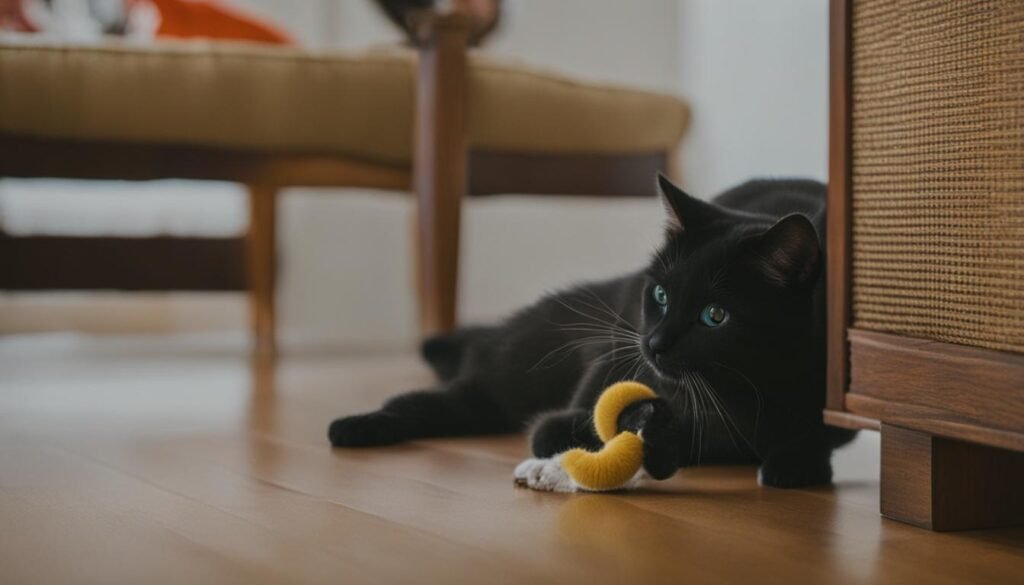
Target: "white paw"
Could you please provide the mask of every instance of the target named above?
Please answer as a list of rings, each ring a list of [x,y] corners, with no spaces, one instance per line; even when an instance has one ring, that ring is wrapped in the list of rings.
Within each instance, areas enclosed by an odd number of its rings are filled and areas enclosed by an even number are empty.
[[[649,477],[645,469],[642,466],[641,469],[636,472],[633,477],[618,489],[627,490],[633,490],[639,487],[645,479]]]
[[[554,458],[531,458],[523,461],[516,467],[513,473],[516,483],[523,485],[535,490],[561,492],[577,492],[581,488],[571,479],[560,463],[559,458]]]

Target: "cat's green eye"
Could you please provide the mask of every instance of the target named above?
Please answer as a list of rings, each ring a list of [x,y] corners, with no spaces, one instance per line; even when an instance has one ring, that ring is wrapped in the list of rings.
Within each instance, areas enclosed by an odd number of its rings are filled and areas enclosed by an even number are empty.
[[[709,304],[701,311],[700,320],[704,325],[712,328],[720,326],[728,318],[729,314],[724,308],[716,304]]]
[[[656,285],[652,290],[652,296],[655,302],[659,305],[663,307],[667,306],[668,302],[668,294],[665,288],[660,285]]]

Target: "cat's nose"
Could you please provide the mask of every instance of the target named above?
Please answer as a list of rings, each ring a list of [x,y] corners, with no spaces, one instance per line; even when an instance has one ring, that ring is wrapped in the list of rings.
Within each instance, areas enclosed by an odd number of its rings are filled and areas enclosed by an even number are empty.
[[[664,332],[659,331],[652,334],[648,339],[648,347],[652,354],[657,355],[665,353],[671,348],[672,340],[670,336],[665,334]]]

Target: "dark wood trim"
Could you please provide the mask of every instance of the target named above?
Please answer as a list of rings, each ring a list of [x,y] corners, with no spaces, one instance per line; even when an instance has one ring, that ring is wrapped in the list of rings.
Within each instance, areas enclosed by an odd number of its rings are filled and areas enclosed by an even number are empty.
[[[949,412],[940,408],[903,404],[850,393],[847,397],[847,409],[863,417],[882,421],[882,425],[889,424],[912,428],[932,434],[1015,451],[1024,451],[1024,434],[982,427],[975,424],[958,422]]]
[[[654,179],[658,172],[667,172],[669,166],[666,152],[610,154],[538,154],[474,150],[469,153],[469,195],[481,196],[512,193],[518,194],[634,197],[653,197],[655,193]]]
[[[852,1],[848,0],[830,0],[830,103],[829,132],[829,171],[827,213],[827,358],[826,405],[829,410],[843,411],[843,398],[849,378],[848,350],[846,332],[851,322],[850,290],[851,278],[850,237],[851,199],[851,59],[852,55],[850,22]]]
[[[391,165],[365,161],[341,155],[319,153],[289,154],[227,149],[203,146],[152,144],[104,141],[81,141],[0,134],[0,176],[34,178],[40,177],[129,180],[148,180],[174,178],[205,180],[220,180],[252,184],[287,186],[344,186],[408,190],[412,179],[407,165]]]
[[[823,410],[823,419],[826,424],[831,426],[856,430],[869,430],[880,431],[881,425],[879,420],[856,415],[848,412],[829,410]]]
[[[414,188],[417,200],[418,232],[418,267],[421,333],[427,335],[453,328],[456,322],[461,205],[467,189],[466,89],[467,85],[466,52],[469,22],[463,14],[453,13],[433,15],[429,37],[420,51],[415,112],[415,157],[413,170]]]
[[[329,186],[362,187],[410,191],[412,181],[409,165],[376,163],[339,155],[317,153],[301,154],[280,154],[189,145],[168,145],[105,141],[83,141],[0,134],[0,176],[28,178],[48,177],[60,178],[131,180],[151,180],[172,178],[229,181],[242,183],[281,186]],[[645,197],[654,194],[653,176],[668,169],[667,152],[607,154],[541,154],[484,150],[473,150],[469,155],[469,195],[517,194]]]
[[[850,330],[851,362],[850,392],[845,396],[846,410],[854,414],[932,433],[1024,452],[1024,355],[866,331]]]
[[[884,424],[881,435],[881,513],[887,517],[937,531],[974,529],[1024,524],[1024,454],[935,436],[927,433]]]
[[[21,291],[36,290],[97,290],[152,291],[175,290],[206,291],[240,291],[246,289],[246,278],[243,270],[244,244],[242,238],[191,238],[151,237],[147,238],[30,236],[14,237],[0,234],[0,289]]]

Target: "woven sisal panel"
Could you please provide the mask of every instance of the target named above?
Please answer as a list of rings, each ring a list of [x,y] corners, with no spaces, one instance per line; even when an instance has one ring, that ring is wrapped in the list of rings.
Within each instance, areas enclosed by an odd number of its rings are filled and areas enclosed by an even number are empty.
[[[1020,0],[853,0],[852,137],[852,294],[854,327],[1024,354],[1024,1]]]

